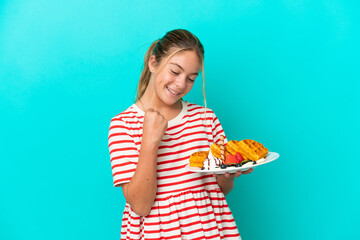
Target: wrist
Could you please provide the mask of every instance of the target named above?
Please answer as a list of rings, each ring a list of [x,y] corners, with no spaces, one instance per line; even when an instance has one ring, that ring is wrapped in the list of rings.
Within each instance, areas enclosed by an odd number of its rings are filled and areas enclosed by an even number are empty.
[[[157,158],[158,144],[157,144],[153,142],[146,141],[142,141],[140,148],[140,156],[138,157],[143,158],[152,159],[156,160]]]
[[[143,133],[142,140],[141,146],[142,145],[153,146],[157,148],[161,141],[161,138],[157,139],[159,138],[154,137],[154,135],[153,134],[149,134]]]
[[[156,151],[156,153],[159,145],[160,144],[156,141],[144,141],[144,139],[141,143],[140,149],[150,151]]]

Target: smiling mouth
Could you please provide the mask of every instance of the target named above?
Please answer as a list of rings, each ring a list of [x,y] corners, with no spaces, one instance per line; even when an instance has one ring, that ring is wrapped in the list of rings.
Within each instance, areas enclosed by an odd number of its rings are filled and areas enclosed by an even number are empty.
[[[177,95],[176,96],[181,94],[179,91],[178,93],[173,90],[170,88],[166,86],[167,90],[173,94],[173,95]]]

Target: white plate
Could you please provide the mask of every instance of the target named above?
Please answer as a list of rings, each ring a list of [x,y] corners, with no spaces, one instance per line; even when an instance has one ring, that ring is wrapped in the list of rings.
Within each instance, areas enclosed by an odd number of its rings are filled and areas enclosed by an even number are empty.
[[[222,168],[211,170],[202,170],[199,168],[195,167],[191,167],[188,165],[185,166],[185,169],[192,172],[204,173],[223,174],[227,172],[231,173],[235,173],[237,171],[245,171],[250,168],[252,168],[266,164],[271,162],[279,158],[279,154],[275,152],[269,152],[265,158],[265,162],[256,164],[251,166],[252,167],[245,166],[247,167],[228,167],[225,169],[220,169]]]

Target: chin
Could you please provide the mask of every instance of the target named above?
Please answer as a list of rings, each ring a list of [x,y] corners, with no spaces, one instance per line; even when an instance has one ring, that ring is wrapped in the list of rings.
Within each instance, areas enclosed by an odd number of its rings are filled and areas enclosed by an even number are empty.
[[[180,99],[179,99],[175,101],[167,101],[165,102],[166,104],[171,106],[172,105],[176,104]]]
[[[177,98],[179,99],[162,99],[163,102],[167,105],[172,105],[176,104],[179,100],[181,100],[182,97]]]

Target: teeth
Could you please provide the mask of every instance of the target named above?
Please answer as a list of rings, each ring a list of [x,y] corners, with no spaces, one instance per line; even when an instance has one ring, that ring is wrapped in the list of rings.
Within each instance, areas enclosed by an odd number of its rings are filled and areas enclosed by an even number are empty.
[[[173,90],[168,87],[166,88],[172,93],[176,95],[179,95],[181,93],[177,93],[173,91]]]

